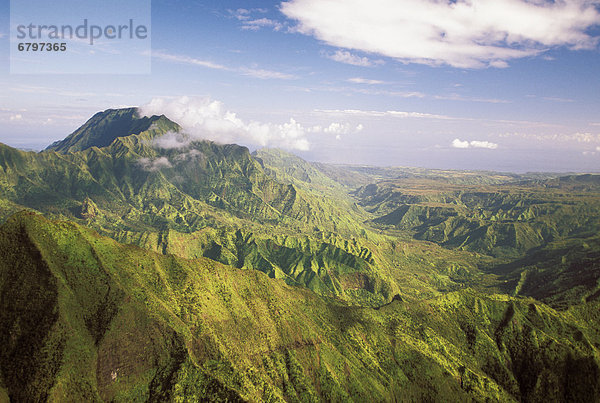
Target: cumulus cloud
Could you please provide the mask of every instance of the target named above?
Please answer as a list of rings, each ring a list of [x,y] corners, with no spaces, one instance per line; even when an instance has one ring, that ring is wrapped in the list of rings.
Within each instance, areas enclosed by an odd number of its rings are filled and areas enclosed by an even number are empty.
[[[323,53],[325,57],[326,57],[337,62],[358,66],[366,67],[370,67],[379,65],[384,64],[384,60],[372,60],[366,57],[362,57],[351,53],[346,51],[339,50],[331,54],[327,53]]]
[[[137,163],[143,170],[151,172],[159,171],[161,169],[166,168],[170,168],[173,166],[166,157],[160,157],[153,159],[147,158],[143,158],[139,159]]]
[[[453,140],[452,145],[455,148],[469,148],[469,142],[467,141],[462,141],[457,138]]]
[[[284,123],[278,123],[251,121],[246,121],[238,117],[236,113],[227,110],[222,102],[208,98],[184,97],[175,98],[156,98],[139,109],[141,116],[164,115],[176,122],[183,128],[182,132],[170,132],[152,141],[155,147],[167,149],[183,149],[189,147],[192,141],[199,140],[210,140],[222,143],[236,143],[246,145],[265,147],[276,147],[306,151],[311,147],[307,135],[316,134],[329,134],[338,135],[357,133],[365,129],[362,124],[352,124],[345,122],[332,122],[325,125],[320,125],[305,127],[293,118]]]
[[[236,113],[227,110],[222,102],[206,98],[198,98],[183,97],[175,99],[157,98],[139,109],[144,116],[158,115],[163,114],[179,124],[189,136],[193,140],[203,139],[217,141],[221,143],[236,143],[249,144],[264,147],[279,147],[288,149],[309,150],[309,142],[306,136],[307,130],[292,118],[287,122],[282,124],[266,123],[253,121],[247,122],[238,117]],[[173,135],[169,135],[160,144],[175,147],[182,147],[185,142]]]
[[[433,65],[445,64],[461,68],[506,67],[509,60],[542,54],[547,49],[564,46],[573,49],[591,49],[597,45],[598,38],[592,35],[589,29],[600,24],[600,14],[597,9],[600,2],[596,0],[565,0],[557,1],[535,0],[373,0],[368,2],[361,0],[290,0],[282,3],[280,9],[289,18],[297,21],[297,31],[314,37],[332,46],[344,49],[373,53],[409,62]],[[344,51],[337,51],[338,59],[350,59],[351,54]],[[367,61],[354,65],[370,65]]]
[[[486,141],[480,141],[476,140],[470,141],[463,141],[457,138],[452,141],[452,147],[457,148],[463,149],[472,148],[477,148],[494,149],[498,148],[498,144]]]

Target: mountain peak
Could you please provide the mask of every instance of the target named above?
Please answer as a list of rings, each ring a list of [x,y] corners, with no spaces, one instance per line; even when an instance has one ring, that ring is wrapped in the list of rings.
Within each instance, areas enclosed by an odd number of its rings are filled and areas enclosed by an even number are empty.
[[[144,117],[140,116],[138,108],[125,108],[123,109],[109,109],[102,112],[98,112],[83,125],[64,139],[56,142],[47,147],[45,151],[53,151],[64,153],[84,150],[95,146],[101,148],[110,145],[116,138],[143,133],[155,127],[159,130],[158,136],[169,131],[179,131],[180,127],[163,115],[159,116]]]

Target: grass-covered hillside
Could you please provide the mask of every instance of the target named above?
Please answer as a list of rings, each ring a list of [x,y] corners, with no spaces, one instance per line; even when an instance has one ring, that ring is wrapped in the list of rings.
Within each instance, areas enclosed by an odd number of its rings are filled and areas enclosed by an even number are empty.
[[[69,222],[51,221],[33,213],[21,213],[9,219],[0,230],[0,344],[0,393],[15,401],[64,400],[107,401],[242,401],[346,401],[401,400],[592,401],[600,392],[598,380],[598,326],[589,323],[585,312],[559,313],[534,301],[463,290],[427,300],[397,299],[379,309],[354,307],[318,295],[302,287],[291,286],[253,270],[241,270],[203,258],[189,260],[149,252],[136,247],[121,245],[90,230]]]
[[[274,401],[596,401],[600,400],[600,175],[506,174],[505,173],[330,165],[305,161],[282,150],[263,149],[251,153],[244,147],[196,140],[165,116],[141,117],[135,108],[99,112],[71,135],[38,154],[0,145],[0,346],[0,401]]]

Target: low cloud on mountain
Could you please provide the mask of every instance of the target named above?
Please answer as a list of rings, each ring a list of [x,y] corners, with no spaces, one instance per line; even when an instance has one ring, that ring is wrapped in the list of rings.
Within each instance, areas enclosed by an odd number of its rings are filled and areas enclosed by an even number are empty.
[[[147,116],[163,114],[180,125],[185,134],[169,133],[156,140],[156,146],[163,148],[178,148],[185,147],[190,141],[202,139],[216,141],[220,143],[235,143],[263,147],[277,147],[292,150],[306,151],[311,147],[307,135],[313,133],[338,134],[346,134],[362,130],[362,125],[351,126],[347,123],[333,122],[326,126],[305,127],[293,118],[284,123],[269,123],[255,121],[244,121],[234,112],[227,110],[222,102],[206,98],[181,97],[174,99],[156,98],[140,108],[141,114]]]

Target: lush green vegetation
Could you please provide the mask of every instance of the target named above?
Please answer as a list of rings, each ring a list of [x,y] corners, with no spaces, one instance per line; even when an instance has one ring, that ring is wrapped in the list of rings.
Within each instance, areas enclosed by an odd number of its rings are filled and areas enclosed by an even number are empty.
[[[85,400],[274,400],[376,400],[411,399],[462,400],[466,398],[503,400],[592,399],[599,393],[597,347],[600,336],[596,327],[587,325],[576,312],[562,314],[532,300],[516,300],[506,296],[481,294],[469,289],[422,301],[404,297],[378,309],[353,307],[271,278],[257,271],[235,269],[204,258],[189,260],[152,253],[104,238],[93,231],[67,222],[49,221],[36,214],[23,213],[10,218],[0,231],[2,308],[0,329],[2,379],[9,396],[16,400],[68,400],[75,395]]]
[[[280,150],[259,150],[251,155],[245,147],[192,140],[166,117],[139,118],[135,108],[101,112],[72,134],[41,153],[24,152],[0,144],[0,272],[0,346],[0,400],[183,401],[205,400],[296,401],[465,401],[596,401],[600,395],[600,318],[598,314],[600,290],[600,176],[588,175],[566,176],[327,165],[308,162]]]

